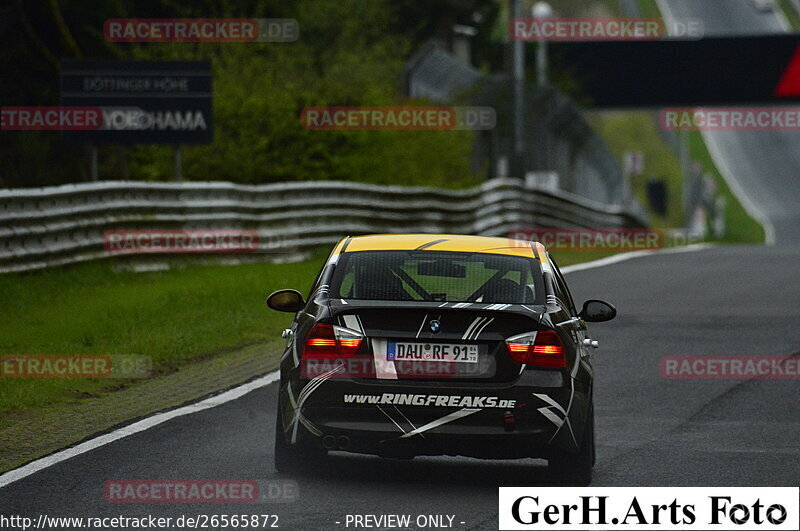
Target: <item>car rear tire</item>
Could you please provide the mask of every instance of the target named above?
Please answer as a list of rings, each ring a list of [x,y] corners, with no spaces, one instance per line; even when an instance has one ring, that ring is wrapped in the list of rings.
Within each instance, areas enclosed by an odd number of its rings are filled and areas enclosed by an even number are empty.
[[[577,454],[571,454],[564,452],[548,460],[549,472],[555,481],[582,486],[588,486],[592,479],[592,468],[595,460],[594,437],[594,409],[592,404],[589,411],[587,422]]]
[[[284,434],[284,428],[279,408],[278,410],[275,425],[274,464],[276,470],[281,473],[291,473],[301,471],[307,468],[319,466],[327,453],[321,449],[317,450],[313,448],[299,445],[291,445],[286,442]]]
[[[284,429],[279,407],[275,424],[274,464],[276,471],[283,473],[290,473],[298,470],[302,461],[296,447],[292,447],[286,442],[284,434]]]
[[[591,450],[592,458],[591,462],[593,468],[596,463],[596,433],[594,429],[594,410],[592,405],[590,412],[591,417],[590,418],[592,433]]]

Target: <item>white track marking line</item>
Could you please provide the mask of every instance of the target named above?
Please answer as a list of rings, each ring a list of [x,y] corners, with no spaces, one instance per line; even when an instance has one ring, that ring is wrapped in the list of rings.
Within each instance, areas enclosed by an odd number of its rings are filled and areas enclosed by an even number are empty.
[[[218,406],[237,399],[257,389],[270,385],[279,379],[279,372],[275,371],[250,382],[199,402],[148,417],[108,433],[89,440],[72,447],[61,450],[0,475],[0,488],[54,465],[134,434],[142,432],[175,418],[191,414]],[[564,274],[572,272],[601,267],[639,257],[697,251],[711,247],[711,244],[697,244],[684,247],[673,248],[659,251],[642,251],[625,253],[585,263],[561,268]]]
[[[0,475],[0,488],[61,462],[137,433],[142,432],[175,418],[191,414],[222,405],[237,399],[255,390],[271,384],[279,379],[279,372],[275,371],[252,381],[193,404],[150,416],[114,431],[57,452]]]
[[[601,267],[637,258],[662,255],[667,254],[674,254],[698,251],[714,247],[714,245],[709,243],[703,243],[652,251],[638,251],[622,253],[593,261],[563,267],[561,270],[563,274]]]
[[[727,161],[722,155],[715,136],[707,131],[702,131],[701,135],[711,158],[733,194],[743,207],[747,213],[761,225],[765,233],[765,245],[775,245],[775,230],[772,222],[760,208],[750,198],[736,178]],[[662,18],[676,20],[668,3],[664,0],[656,0],[656,4],[662,14]],[[783,22],[778,15],[779,22],[785,31],[790,31],[790,25],[779,5],[780,13],[783,17]]]
[[[765,243],[768,245],[774,245],[776,240],[774,225],[761,208],[752,201],[739,182],[728,164],[727,160],[723,157],[716,137],[707,131],[702,131],[701,135],[705,143],[711,157],[720,173],[726,181],[732,193],[737,199],[748,214],[758,222],[762,227],[765,233]]]

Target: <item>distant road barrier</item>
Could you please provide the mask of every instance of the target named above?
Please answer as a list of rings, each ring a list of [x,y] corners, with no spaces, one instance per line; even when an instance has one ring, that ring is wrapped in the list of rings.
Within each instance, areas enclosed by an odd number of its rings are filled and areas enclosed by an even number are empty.
[[[646,219],[618,205],[605,205],[572,194],[528,188],[519,179],[494,179],[466,191],[328,181],[243,185],[224,182],[163,183],[112,181],[42,188],[0,190],[0,273],[26,271],[103,258],[112,255],[103,236],[110,231],[240,230],[257,233],[257,248],[241,260],[293,260],[317,246],[334,244],[342,235],[388,232],[428,232],[491,235],[503,235],[518,227],[590,227],[617,228],[646,226]],[[153,253],[127,251],[127,257]],[[240,259],[226,254],[228,261]],[[181,252],[170,257],[187,255]]]

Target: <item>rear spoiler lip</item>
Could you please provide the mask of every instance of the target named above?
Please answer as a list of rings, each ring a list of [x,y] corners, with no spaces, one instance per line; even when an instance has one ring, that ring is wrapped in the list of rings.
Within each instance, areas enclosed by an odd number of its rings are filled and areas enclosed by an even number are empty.
[[[354,310],[383,308],[390,309],[413,309],[459,311],[459,310],[475,312],[510,312],[540,318],[547,310],[546,304],[513,304],[491,303],[449,303],[420,301],[387,301],[329,298],[327,302],[332,314],[348,313]]]

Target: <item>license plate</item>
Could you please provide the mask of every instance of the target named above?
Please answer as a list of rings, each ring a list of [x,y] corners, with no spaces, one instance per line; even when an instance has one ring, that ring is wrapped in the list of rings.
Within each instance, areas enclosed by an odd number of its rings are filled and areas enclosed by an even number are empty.
[[[478,363],[478,345],[474,345],[431,343],[393,342],[388,342],[387,349],[387,361],[419,361],[465,363]]]

